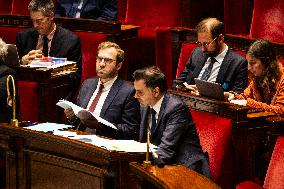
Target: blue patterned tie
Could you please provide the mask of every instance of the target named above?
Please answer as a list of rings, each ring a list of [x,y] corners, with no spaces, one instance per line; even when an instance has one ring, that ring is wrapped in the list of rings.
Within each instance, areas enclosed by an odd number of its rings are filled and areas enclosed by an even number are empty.
[[[151,137],[156,127],[156,119],[155,114],[156,116],[156,111],[152,108],[150,109],[151,113],[152,124],[151,129]]]
[[[213,65],[216,61],[216,59],[212,57],[211,57],[209,61],[210,62],[208,66],[205,70],[201,78],[201,80],[203,80],[207,81],[211,73],[213,66]]]
[[[75,16],[77,12],[78,7],[80,2],[80,0],[74,0],[74,1],[70,10],[67,15],[69,17],[75,18]]]

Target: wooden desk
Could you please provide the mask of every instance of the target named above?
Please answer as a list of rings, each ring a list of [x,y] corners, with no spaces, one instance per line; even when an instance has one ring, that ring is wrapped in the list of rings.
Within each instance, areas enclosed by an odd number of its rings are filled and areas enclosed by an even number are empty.
[[[39,122],[56,122],[60,121],[63,111],[60,107],[56,106],[56,103],[61,99],[67,96],[69,90],[68,88],[70,80],[70,75],[72,71],[68,71],[68,69],[65,71],[56,72],[52,69],[40,68],[30,68],[20,66],[22,67],[14,67],[18,75],[18,80],[25,81],[36,82],[38,86],[37,91],[39,103],[38,104],[39,118]]]
[[[32,131],[24,128],[12,127],[6,124],[0,124],[0,151],[4,156],[6,163],[6,188],[9,189],[15,188],[19,189],[32,188],[37,188],[41,189],[50,188],[64,188],[68,189],[89,188],[116,188],[118,189],[133,188],[128,175],[130,161],[142,162],[145,156],[143,153],[131,153],[110,151],[97,147],[93,145],[73,140],[66,138],[40,132]]]
[[[256,164],[257,153],[262,146],[266,143],[271,143],[271,147],[275,143],[269,137],[269,132],[275,127],[271,127],[271,119],[273,120],[274,116],[273,114],[264,112],[260,113],[248,113],[249,108],[237,105],[231,104],[227,102],[220,101],[200,96],[192,95],[190,93],[173,90],[169,90],[169,92],[179,97],[192,109],[217,115],[223,117],[229,118],[232,122],[232,133],[234,156],[234,160],[233,165],[235,165],[236,172],[235,179],[236,183],[243,180],[253,180],[257,175],[256,167],[260,165]],[[265,174],[266,170],[262,170]]]
[[[132,189],[150,189],[148,188],[155,189],[219,189],[221,188],[207,178],[195,172],[180,165],[170,166],[168,165],[163,168],[159,168],[156,166],[151,166],[147,169],[144,169],[142,165],[134,162],[130,163],[130,175],[132,179],[136,182],[136,188]]]

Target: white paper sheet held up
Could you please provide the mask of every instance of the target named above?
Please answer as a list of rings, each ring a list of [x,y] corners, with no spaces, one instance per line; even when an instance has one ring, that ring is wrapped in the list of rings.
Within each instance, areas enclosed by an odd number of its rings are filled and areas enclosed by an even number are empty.
[[[32,126],[26,127],[24,128],[36,131],[49,132],[53,132],[60,129],[65,129],[73,127],[72,125],[61,124],[53,123],[41,123],[39,124],[38,124]]]
[[[73,103],[69,101],[63,100],[59,100],[59,102],[55,105],[57,105],[65,109],[70,108],[74,111],[75,115],[81,119],[94,119],[94,118],[98,120],[98,122],[99,122],[114,129],[117,129],[117,127],[111,123],[87,110],[80,107]]]

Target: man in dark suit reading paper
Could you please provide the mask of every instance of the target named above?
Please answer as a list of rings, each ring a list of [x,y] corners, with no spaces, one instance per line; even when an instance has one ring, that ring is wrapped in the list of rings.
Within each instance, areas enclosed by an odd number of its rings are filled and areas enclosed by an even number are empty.
[[[78,70],[77,69],[76,73],[70,74],[70,91],[68,95],[69,99],[79,86],[81,78],[82,63],[82,54],[81,49],[80,38],[76,35],[70,31],[59,26],[55,24],[54,19],[54,5],[52,0],[32,0],[29,4],[28,9],[30,13],[30,17],[32,21],[34,27],[22,31],[17,33],[16,42],[17,47],[19,56],[22,64],[30,64],[34,59],[39,58],[50,56],[50,57],[67,58],[68,61],[72,61],[76,62]]]
[[[165,164],[179,164],[196,171],[210,178],[210,174],[208,160],[202,150],[197,132],[190,113],[187,106],[182,100],[175,96],[166,92],[167,86],[166,76],[156,67],[152,66],[140,70],[136,70],[133,75],[135,80],[134,83],[134,87],[136,91],[135,96],[143,107],[141,107],[141,120],[139,138],[140,142],[147,142],[147,135],[150,136],[150,142],[159,147],[157,151],[157,157],[154,158],[154,164],[160,165]]]
[[[96,67],[97,77],[85,80],[82,85],[77,98],[77,105],[90,111],[116,126],[117,130],[97,122],[96,118],[80,119],[75,116],[74,112],[70,109],[65,109],[66,116],[73,125],[77,126],[79,130],[84,130],[112,138],[119,139],[135,139],[137,131],[139,130],[140,118],[140,106],[138,101],[134,97],[135,90],[134,90],[133,86],[126,81],[122,80],[118,77],[118,73],[122,66],[124,58],[124,52],[117,44],[110,42],[104,42],[99,45],[96,60]]]
[[[207,81],[211,82],[220,83],[225,91],[233,91],[239,93],[245,89],[247,85],[247,68],[248,64],[245,58],[229,49],[225,42],[224,29],[224,24],[215,18],[208,18],[203,20],[198,24],[196,28],[198,41],[196,42],[199,47],[195,48],[192,52],[184,70],[179,76],[178,79],[179,82],[188,82],[186,86],[193,87],[195,83],[194,79],[196,78]],[[178,88],[180,86],[173,86]]]

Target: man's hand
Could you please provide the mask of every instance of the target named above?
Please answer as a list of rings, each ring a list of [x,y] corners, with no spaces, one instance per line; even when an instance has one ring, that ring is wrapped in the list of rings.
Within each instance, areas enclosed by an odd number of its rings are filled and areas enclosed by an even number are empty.
[[[87,119],[81,119],[81,123],[85,125],[87,127],[95,129],[103,127],[102,126],[102,124],[97,121],[98,120],[94,118],[91,118]]]
[[[233,94],[235,93],[229,92],[224,92],[224,94],[225,98],[229,101],[233,100],[235,95]]]
[[[27,65],[25,64],[29,64],[34,60],[38,58],[43,58],[44,56],[41,50],[31,50],[28,54],[22,57],[22,64]]]
[[[71,108],[68,108],[64,110],[64,112],[66,116],[66,117],[68,120],[72,120],[76,119],[76,116],[74,112]]]

